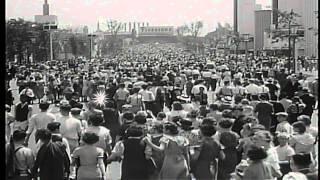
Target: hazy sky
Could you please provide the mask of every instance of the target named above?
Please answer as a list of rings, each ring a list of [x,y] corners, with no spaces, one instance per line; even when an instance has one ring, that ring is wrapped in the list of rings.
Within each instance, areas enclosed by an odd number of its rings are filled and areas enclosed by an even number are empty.
[[[91,31],[96,29],[98,19],[100,22],[100,27],[103,31],[106,29],[103,21],[110,19],[115,19],[124,22],[134,21],[139,22],[149,22],[150,25],[169,25],[178,26],[196,20],[201,20],[205,23],[201,35],[214,30],[218,22],[233,24],[233,0],[48,0],[50,7],[50,14],[57,15],[58,17],[59,24],[63,26],[68,25],[75,26],[84,25],[88,25]],[[21,17],[27,20],[34,20],[34,15],[42,15],[42,6],[45,0],[6,0],[6,18],[12,18]],[[257,4],[271,5],[271,0],[256,0]]]

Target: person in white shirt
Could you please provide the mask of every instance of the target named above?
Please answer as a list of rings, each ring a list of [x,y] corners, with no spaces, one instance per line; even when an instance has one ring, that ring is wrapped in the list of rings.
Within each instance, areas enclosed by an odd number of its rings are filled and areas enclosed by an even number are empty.
[[[39,107],[41,112],[38,113],[33,115],[29,120],[28,129],[26,133],[27,134],[25,140],[25,145],[27,145],[29,141],[29,139],[35,128],[36,130],[36,131],[40,129],[45,129],[49,123],[56,121],[56,119],[55,115],[47,111],[50,105],[49,103],[45,102],[40,102]],[[37,143],[38,140],[36,136],[35,142]]]
[[[71,110],[71,106],[68,104],[62,104],[60,107],[61,118],[57,118],[57,122],[58,122],[61,124],[60,129],[61,135],[67,139],[70,147],[71,152],[73,152],[74,149],[79,146],[79,138],[81,137],[81,133],[82,129],[80,120],[73,117],[69,115],[69,113]],[[74,113],[74,108],[72,112]]]
[[[259,83],[259,94],[268,94],[268,97],[270,97],[269,90],[270,89],[266,86],[265,85],[263,80],[260,80]]]
[[[255,84],[255,79],[249,79],[249,82],[250,84],[244,88],[248,89],[247,90],[248,94],[253,95],[258,95],[260,93],[260,89],[258,85]]]
[[[155,96],[154,95],[150,90],[150,86],[146,84],[144,84],[143,83],[142,88],[139,92],[142,96],[142,100],[144,104],[145,109],[148,110],[152,110],[153,107],[152,107],[155,100]]]
[[[291,156],[295,154],[294,149],[290,146],[289,145],[289,139],[290,135],[288,133],[282,132],[284,133],[280,133],[277,135],[277,139],[280,145],[276,146],[276,150],[278,154],[279,161],[284,161],[288,163],[289,166],[289,161]]]
[[[117,110],[121,112],[122,112],[122,107],[126,102],[126,101],[130,94],[128,90],[126,88],[125,90],[125,85],[124,83],[120,83],[119,86],[119,90],[118,88],[114,96],[115,97],[113,97],[117,104]]]
[[[207,94],[207,89],[205,85],[204,84],[204,80],[199,80],[197,81],[196,81],[194,86],[193,87],[191,91],[191,93],[193,96],[200,93],[200,87],[203,87],[204,88],[204,92],[202,93]]]
[[[278,122],[279,122],[276,128],[276,133],[281,133],[285,132],[291,135],[293,134],[293,128],[289,123],[287,120],[288,114],[289,113],[284,112],[280,112],[276,114]]]
[[[207,90],[209,90],[211,82],[211,78],[212,72],[211,72],[207,69],[206,69],[202,71],[202,76],[204,79],[206,84]]]

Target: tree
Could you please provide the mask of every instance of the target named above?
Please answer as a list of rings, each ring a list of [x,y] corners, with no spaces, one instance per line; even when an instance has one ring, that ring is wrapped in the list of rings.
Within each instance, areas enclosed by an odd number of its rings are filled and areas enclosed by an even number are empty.
[[[274,10],[277,11],[278,19],[278,27],[274,32],[273,30],[273,34],[272,38],[275,39],[279,39],[283,40],[285,38],[289,37],[291,33],[291,30],[292,26],[299,26],[299,24],[297,22],[297,18],[301,17],[302,16],[297,13],[295,13],[292,9],[290,12],[286,11]]]
[[[39,59],[42,60],[43,57],[48,57],[48,51],[44,51],[45,47],[48,47],[49,43],[49,36],[47,32],[43,31],[42,26],[43,25],[32,22],[24,20],[20,18],[18,19],[11,19],[6,21],[6,57],[8,61],[13,61],[15,56],[17,55],[19,63],[22,63],[24,59],[26,63],[32,53],[35,60]]]
[[[119,48],[118,45],[118,39],[117,35],[122,26],[122,23],[115,20],[109,20],[111,21],[107,21],[107,26],[108,32],[112,33],[111,34],[111,38],[109,44],[110,51],[114,52],[116,50]]]
[[[79,49],[76,37],[74,35],[70,37],[69,40],[71,48],[72,53],[76,58],[78,55],[78,51]]]
[[[188,25],[186,25],[186,26],[188,30],[188,32],[190,32],[192,37],[197,38],[198,35],[200,31],[203,27],[203,22],[201,21],[195,21],[197,22],[192,22]]]
[[[183,37],[185,34],[186,33],[188,32],[188,26],[186,25],[181,26],[177,27],[176,31],[178,36],[179,37]]]
[[[224,26],[219,23],[218,23],[217,27],[214,32],[209,32],[205,37],[208,41],[210,45],[211,48],[217,48],[219,44],[224,43],[226,45],[228,43],[229,39],[233,32],[231,27],[227,22]]]
[[[291,9],[291,11],[290,12],[286,11],[282,11],[276,10],[278,15],[278,27],[273,33],[273,39],[282,40],[285,38],[288,38],[288,50],[289,48],[288,57],[289,61],[288,62],[288,68],[290,71],[291,62],[291,58],[292,50],[294,47],[292,49],[291,45],[291,39],[296,40],[296,37],[292,35],[291,30],[293,26],[301,26],[297,23],[297,19],[302,16],[295,12]],[[295,41],[294,44],[292,45],[295,45]]]

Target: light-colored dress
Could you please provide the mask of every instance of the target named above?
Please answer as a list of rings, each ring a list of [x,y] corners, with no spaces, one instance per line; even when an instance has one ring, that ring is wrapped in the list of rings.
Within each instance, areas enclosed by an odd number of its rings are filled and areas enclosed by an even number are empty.
[[[104,151],[101,148],[93,146],[88,145],[84,145],[79,147],[75,149],[72,155],[72,157],[76,159],[79,158],[80,162],[80,166],[77,173],[77,180],[99,180],[102,178],[102,174],[98,166],[97,166],[99,158],[103,158]]]
[[[88,88],[89,84],[88,80],[83,80],[82,96],[88,96]]]
[[[164,160],[163,165],[159,174],[159,179],[162,180],[177,179],[181,180],[188,179],[189,172],[188,171],[188,167],[186,159],[184,155],[185,148],[187,148],[188,144],[189,144],[187,139],[181,136],[168,136],[166,135],[160,139],[160,143],[165,143],[166,145],[164,152],[165,156]]]

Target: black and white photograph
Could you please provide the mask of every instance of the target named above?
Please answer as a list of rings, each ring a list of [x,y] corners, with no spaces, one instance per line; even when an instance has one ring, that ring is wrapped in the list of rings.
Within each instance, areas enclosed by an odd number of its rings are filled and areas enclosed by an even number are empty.
[[[318,0],[5,0],[5,44],[4,48],[5,98],[5,152],[5,180],[318,180],[318,71],[319,67],[318,36]]]

